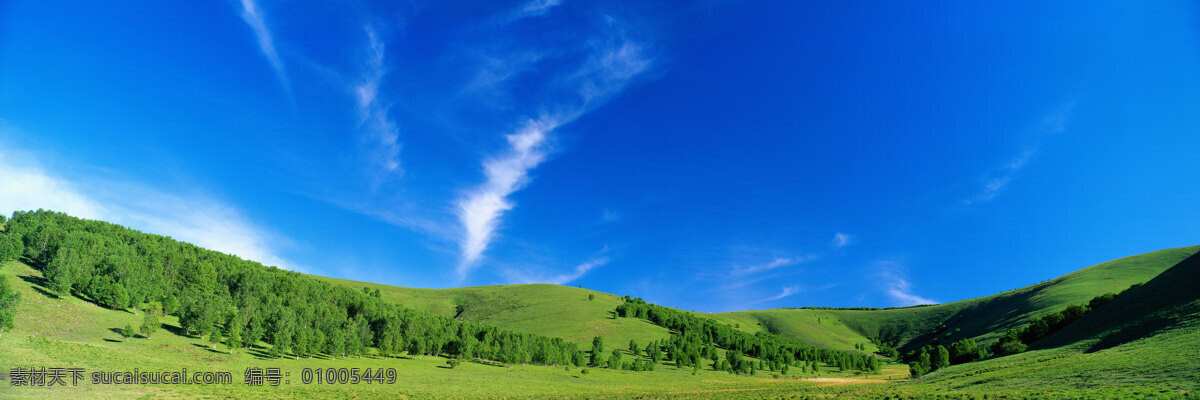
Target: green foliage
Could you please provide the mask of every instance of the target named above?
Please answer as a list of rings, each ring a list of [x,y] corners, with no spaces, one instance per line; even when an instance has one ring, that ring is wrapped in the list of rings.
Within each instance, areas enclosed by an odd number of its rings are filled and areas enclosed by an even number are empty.
[[[461,364],[461,360],[457,358],[451,358],[446,360],[446,364],[450,369],[454,369],[455,368]]]
[[[1002,356],[1020,353],[1026,351],[1027,345],[1021,341],[1019,334],[1015,330],[1010,330],[996,342],[991,347],[991,352],[998,356]]]
[[[135,330],[132,325],[127,324],[120,330],[120,334],[124,337],[126,341],[132,337],[136,334]]]
[[[360,355],[373,345],[390,355],[402,352],[435,356],[469,351],[480,358],[512,364],[561,365],[571,363],[579,347],[562,339],[517,332],[457,320],[384,302],[375,290],[352,289],[291,272],[274,268],[155,235],[149,235],[104,222],[78,219],[50,211],[16,212],[1,236],[24,244],[23,255],[42,271],[53,291],[63,294],[76,293],[111,309],[124,309],[133,304],[157,301],[165,312],[177,317],[185,333],[221,337],[221,325],[227,337],[234,328],[242,337],[236,343],[248,346],[261,340],[270,344],[269,355],[282,357],[291,352],[297,357],[323,351],[335,357]],[[478,344],[461,348],[465,343]]]
[[[18,306],[20,302],[20,293],[12,288],[9,283],[6,276],[0,274],[0,335],[9,330],[15,328],[15,317]]]
[[[931,371],[935,371],[950,366],[950,352],[943,346],[938,345],[935,350],[935,351],[932,355],[932,366]]]
[[[595,295],[593,294],[588,294],[588,300],[590,301],[594,301],[595,297]]]
[[[0,263],[18,259],[22,254],[24,250],[23,243],[14,236],[0,233]]]
[[[162,311],[161,305],[157,302],[150,302],[143,310],[143,321],[139,328],[140,333],[145,337],[149,338],[160,328],[161,324],[160,319]]]
[[[639,298],[627,300],[615,309],[617,315],[630,318],[642,318],[674,332],[666,345],[679,366],[698,364],[701,356],[716,353],[706,349],[706,345],[714,345],[750,357],[773,363],[788,364],[798,359],[819,361],[838,365],[844,369],[868,370],[870,355],[853,352],[820,348],[778,335],[762,332],[752,335],[738,329],[736,324],[732,327],[710,318],[700,317],[695,314],[648,303]],[[749,373],[751,368],[740,368],[736,362],[731,361],[736,372]]]
[[[950,353],[950,361],[954,364],[960,364],[985,358],[987,354],[983,347],[978,346],[974,339],[962,339],[951,344],[949,349]]]

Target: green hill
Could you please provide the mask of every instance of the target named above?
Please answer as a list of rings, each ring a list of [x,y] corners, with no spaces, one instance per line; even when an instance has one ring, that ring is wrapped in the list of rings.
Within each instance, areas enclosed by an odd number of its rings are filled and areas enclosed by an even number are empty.
[[[1085,304],[1093,297],[1107,293],[1119,292],[1134,284],[1145,282],[1200,251],[1200,245],[1162,250],[1123,258],[1088,267],[1042,283],[989,296],[931,306],[881,310],[831,310],[785,309],[734,312],[712,315],[716,318],[756,330],[772,330],[781,334],[833,347],[866,341],[870,336],[897,343],[903,348],[914,348],[933,343],[947,344],[964,338],[974,338],[978,341],[992,341],[1009,329],[1018,328],[1046,313],[1055,312],[1069,304]]]
[[[1200,391],[1200,253],[1200,246],[1162,250],[1100,264],[1039,284],[986,297],[933,306],[880,310],[784,309],[711,314],[684,312],[589,290],[555,285],[511,285],[440,289],[415,289],[296,274],[106,223],[82,220],[54,212],[21,213],[0,232],[0,250],[17,243],[18,261],[0,262],[0,278],[21,297],[15,310],[15,328],[0,335],[0,398],[600,398],[604,399],[873,398],[1194,398]],[[936,341],[945,344],[965,337],[987,340],[1071,303],[1085,303],[1097,295],[1121,290],[1142,283],[1037,342],[1023,353],[944,367],[913,381],[906,365],[884,360],[880,371],[872,368],[880,360],[852,348],[875,337],[911,348]],[[215,385],[91,384],[91,372],[178,371],[185,368],[192,372],[228,372],[230,383]],[[354,385],[302,382],[305,373],[333,368],[389,370],[399,383]],[[608,350],[637,362],[610,368],[548,358],[546,352],[589,347],[593,336],[604,336]],[[11,386],[18,368],[84,368],[83,384],[52,388]],[[156,334],[124,336],[122,327],[142,324],[146,305],[157,301],[176,311],[160,317]],[[744,352],[742,374],[725,371],[706,354],[694,368],[677,360],[690,358],[697,346],[714,346],[716,361],[734,361],[727,348]],[[278,387],[243,385],[242,372],[250,367],[278,367],[289,382]],[[626,351],[627,341],[656,342],[679,358],[655,361],[650,354]],[[232,341],[234,328],[259,329],[248,344]],[[326,337],[307,349],[286,344],[301,337]],[[338,347],[338,340],[360,340],[365,348]],[[402,349],[382,347],[391,339],[406,343]],[[471,337],[490,346],[471,348]]]
[[[633,339],[641,343],[668,338],[670,333],[665,329],[641,320],[613,317],[613,310],[624,300],[616,295],[581,288],[547,284],[502,285],[440,289],[409,288],[315,276],[317,279],[354,288],[379,289],[383,300],[444,316],[524,332],[558,337],[580,345],[584,349],[590,349],[592,337],[603,336],[608,343],[624,345]]]

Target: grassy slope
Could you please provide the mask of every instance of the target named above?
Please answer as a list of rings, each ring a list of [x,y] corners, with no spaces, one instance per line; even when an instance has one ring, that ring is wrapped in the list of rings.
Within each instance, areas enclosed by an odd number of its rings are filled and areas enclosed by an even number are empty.
[[[517,366],[501,367],[470,363],[453,370],[441,368],[443,358],[385,359],[370,357],[347,360],[310,359],[294,360],[263,359],[258,349],[231,355],[213,351],[197,339],[176,334],[178,322],[168,316],[164,322],[167,328],[151,338],[122,342],[112,329],[128,323],[136,325],[140,318],[132,313],[104,309],[74,297],[56,298],[39,285],[40,272],[13,261],[0,268],[0,274],[23,277],[11,280],[23,296],[14,331],[0,338],[0,372],[18,365],[82,367],[88,369],[197,370],[233,372],[235,384],[224,386],[114,386],[90,385],[56,390],[0,387],[0,398],[58,398],[75,396],[121,398],[150,396],[171,398],[212,397],[245,397],[394,398],[401,396],[420,398],[532,397],[651,398],[748,398],[840,394],[853,398],[962,394],[1057,395],[1098,398],[1163,394],[1178,396],[1200,392],[1200,370],[1194,367],[1200,352],[1200,291],[1200,256],[1194,257],[1150,282],[1050,338],[1066,338],[1068,345],[956,366],[932,374],[917,382],[850,384],[774,379],[763,373],[756,377],[739,377],[703,370],[699,376],[666,365],[651,374],[593,369],[586,375],[556,367]],[[298,384],[300,367],[377,367],[397,368],[399,384],[387,386],[323,386]],[[252,388],[241,384],[241,370],[250,365],[279,367],[292,374],[293,384],[282,388]],[[508,287],[450,289],[464,298],[450,299],[467,303],[473,292],[484,299],[514,290]],[[562,293],[567,298],[582,294],[585,301],[588,291],[544,285],[521,285],[533,291],[520,296],[547,295],[539,290]],[[1141,258],[1123,259],[1124,264],[1103,263],[1104,268],[1141,265],[1130,261],[1163,262],[1179,255],[1168,251]],[[393,296],[408,295],[430,304],[445,303],[443,295],[398,290]],[[618,301],[615,296],[598,294],[594,311],[606,311]],[[533,301],[520,303],[530,312],[565,300],[550,298],[543,305]],[[904,375],[904,366],[890,365],[883,379]],[[1098,280],[1089,273],[1075,273],[1073,279]],[[858,378],[852,375],[831,373],[825,368],[826,377]],[[764,329],[761,325],[740,324],[745,329]],[[1049,289],[1043,288],[1034,294],[1045,294]]]
[[[1147,281],[1200,250],[1200,245],[1162,250],[1118,259],[1079,270],[1052,280],[990,296],[926,307],[873,311],[784,309],[725,313],[712,315],[724,321],[739,322],[743,329],[764,330],[770,326],[778,327],[780,333],[832,347],[865,341],[868,335],[897,341],[909,348],[931,343],[936,336],[943,345],[966,337],[986,341],[993,340],[1009,329],[1017,328],[1046,313],[1059,310],[1069,304],[1084,304],[1096,295],[1123,290],[1133,284]],[[940,324],[945,324],[945,329],[934,334]],[[819,317],[823,324],[812,323]]]
[[[653,372],[631,372],[592,368],[586,376],[577,368],[548,367],[519,365],[508,367],[467,362],[454,370],[443,368],[445,359],[436,357],[394,358],[384,359],[373,357],[331,360],[324,356],[301,360],[266,358],[261,348],[229,354],[222,344],[212,351],[206,342],[180,334],[177,318],[164,317],[163,329],[148,339],[138,337],[125,342],[113,329],[140,322],[140,316],[129,312],[109,310],[72,296],[60,297],[49,293],[41,283],[41,273],[17,261],[0,264],[0,270],[23,296],[16,318],[16,329],[0,337],[0,398],[263,398],[545,398],[549,397],[630,398],[648,394],[661,398],[681,398],[747,396],[752,398],[766,392],[793,392],[820,385],[816,383],[792,379],[776,379],[765,373],[750,378],[705,370],[695,377],[690,370],[662,364]],[[233,385],[81,385],[77,387],[35,388],[9,386],[5,374],[16,366],[84,368],[88,371],[177,371],[184,367],[191,371],[224,371],[233,374]],[[302,385],[299,380],[301,368],[397,368],[398,382],[392,385]],[[274,388],[242,385],[242,372],[249,366],[278,367],[290,374],[291,384]],[[876,381],[898,378],[904,374],[903,366],[894,365],[882,375],[867,377]],[[838,379],[855,377],[850,374],[833,372],[834,368],[826,367],[821,374],[805,376]]]
[[[444,289],[416,289],[321,277],[315,277],[333,283],[358,288],[379,289],[384,300],[450,317],[456,316],[455,305],[463,305],[464,311],[458,318],[508,329],[557,337],[580,344],[583,349],[590,349],[593,336],[603,336],[608,348],[626,348],[631,339],[644,346],[649,340],[659,340],[669,337],[668,330],[641,320],[626,318],[613,318],[613,309],[623,301],[618,296],[586,289],[546,284],[484,286]],[[588,300],[588,294],[594,295],[594,300]]]
[[[1032,346],[1036,350],[1012,356],[956,366],[929,376],[920,385],[936,388],[973,391],[1080,390],[1107,388],[1153,388],[1170,395],[1200,394],[1200,314],[1200,253],[1186,259],[1143,285],[1128,292]]]

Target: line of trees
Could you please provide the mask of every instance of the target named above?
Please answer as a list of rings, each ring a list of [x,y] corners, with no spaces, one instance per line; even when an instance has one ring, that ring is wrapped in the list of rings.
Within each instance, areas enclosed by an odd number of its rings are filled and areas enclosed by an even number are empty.
[[[915,378],[953,364],[961,364],[987,358],[992,354],[1002,356],[1024,352],[1029,345],[1061,329],[1092,311],[1114,300],[1120,294],[1108,293],[1094,298],[1086,305],[1069,305],[1061,311],[1047,314],[1031,322],[1021,329],[1008,331],[999,339],[990,346],[990,354],[987,348],[978,344],[974,339],[963,339],[953,343],[948,349],[942,346],[934,347],[927,345],[918,350],[909,352],[904,359],[909,362],[911,376]]]
[[[992,352],[1000,356],[1019,353],[1025,351],[1029,345],[1061,329],[1084,316],[1089,312],[1113,301],[1120,294],[1108,293],[1091,299],[1087,305],[1081,305],[1073,304],[1066,307],[1062,311],[1047,314],[1031,322],[1021,330],[1010,330],[990,347]],[[1138,286],[1141,284],[1135,284],[1121,293]]]
[[[672,331],[672,335],[664,345],[665,353],[681,367],[692,366],[698,370],[703,358],[714,362],[714,369],[751,374],[758,370],[767,369],[780,372],[784,367],[820,362],[845,370],[877,371],[881,368],[877,357],[867,354],[820,348],[777,335],[763,332],[750,334],[708,318],[699,317],[691,313],[648,303],[641,299],[626,296],[624,302],[615,308],[617,316],[643,319]],[[759,363],[739,363],[742,356],[759,359]],[[721,360],[717,347],[727,350],[725,360]]]
[[[140,332],[147,338],[157,330],[160,315],[176,315],[185,333],[224,343],[232,350],[250,348],[260,341],[270,344],[268,354],[278,357],[310,357],[319,353],[337,357],[360,356],[372,345],[384,357],[406,354],[485,359],[510,364],[583,365],[584,354],[576,345],[557,338],[515,332],[456,320],[383,302],[375,291],[360,291],[331,284],[297,273],[270,267],[161,236],[147,234],[113,224],[76,218],[60,213],[40,210],[15,213],[0,235],[0,248],[11,245],[33,266],[42,270],[48,288],[58,293],[75,295],[112,309],[142,308],[145,312]]]

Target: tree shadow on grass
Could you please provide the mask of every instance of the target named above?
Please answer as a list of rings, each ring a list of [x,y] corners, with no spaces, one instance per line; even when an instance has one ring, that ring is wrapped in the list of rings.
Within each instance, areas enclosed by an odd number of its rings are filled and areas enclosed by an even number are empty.
[[[161,324],[160,327],[164,330],[172,333],[178,336],[189,338],[193,338],[193,336],[189,335],[181,328],[173,325]]]
[[[34,290],[47,297],[53,299],[59,299],[62,297],[48,290],[48,282],[45,278],[28,275],[20,275],[19,278],[34,286],[31,286]]]
[[[209,352],[219,354],[226,355],[230,354],[226,351],[222,351],[214,349],[211,345],[205,345],[197,343],[192,343],[193,346],[207,350]]]

